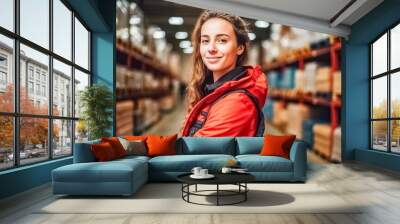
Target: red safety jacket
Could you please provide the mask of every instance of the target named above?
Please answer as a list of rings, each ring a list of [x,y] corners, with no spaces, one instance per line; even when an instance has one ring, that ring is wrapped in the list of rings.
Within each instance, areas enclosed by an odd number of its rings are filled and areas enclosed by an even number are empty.
[[[264,129],[264,120],[261,109],[263,108],[266,98],[268,88],[267,84],[267,80],[259,65],[254,67],[246,66],[247,74],[237,80],[233,80],[227,81],[200,100],[192,109],[190,113],[186,115],[180,135],[183,136],[223,137],[250,136],[260,136],[260,131],[262,136]]]

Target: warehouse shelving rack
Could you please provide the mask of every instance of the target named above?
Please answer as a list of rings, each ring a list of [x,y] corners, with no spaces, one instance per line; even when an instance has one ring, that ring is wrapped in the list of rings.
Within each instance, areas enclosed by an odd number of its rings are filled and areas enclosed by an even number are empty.
[[[286,60],[274,61],[265,65],[264,70],[267,75],[271,70],[279,71],[284,69],[289,66],[297,66],[298,69],[304,70],[304,66],[306,62],[315,61],[323,57],[329,57],[330,70],[329,75],[329,79],[330,93],[328,97],[309,93],[284,91],[285,90],[275,89],[270,91],[269,96],[271,99],[280,100],[286,102],[302,103],[311,106],[317,106],[328,107],[330,112],[330,142],[329,155],[321,155],[329,159],[332,157],[334,131],[340,124],[339,117],[340,119],[341,101],[341,97],[333,94],[333,74],[340,69],[340,62],[339,60],[341,48],[341,41],[337,39],[328,46],[317,49],[297,51],[292,57]]]
[[[172,72],[167,65],[163,64],[153,56],[143,52],[136,47],[119,39],[116,42],[117,60],[117,64],[123,66],[129,70],[135,69],[152,73],[156,78],[168,78],[170,83],[175,79],[177,79],[177,75]],[[116,95],[117,103],[125,101],[132,101],[134,110],[133,115],[133,134],[138,135],[142,133],[158,121],[157,119],[152,123],[147,125],[139,124],[138,119],[141,112],[137,109],[139,100],[147,99],[160,100],[163,98],[172,94],[172,85],[170,84],[168,88],[140,89],[142,90],[134,89],[129,87],[116,89]]]

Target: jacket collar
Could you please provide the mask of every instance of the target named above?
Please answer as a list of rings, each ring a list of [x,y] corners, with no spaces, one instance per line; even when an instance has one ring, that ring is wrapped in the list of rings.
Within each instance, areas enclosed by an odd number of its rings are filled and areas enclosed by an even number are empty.
[[[241,78],[247,74],[247,70],[245,66],[239,66],[231,70],[225,74],[215,82],[213,82],[213,77],[211,73],[208,75],[207,76],[205,82],[204,91],[205,95],[207,95],[212,92],[217,88],[229,81],[239,80]]]

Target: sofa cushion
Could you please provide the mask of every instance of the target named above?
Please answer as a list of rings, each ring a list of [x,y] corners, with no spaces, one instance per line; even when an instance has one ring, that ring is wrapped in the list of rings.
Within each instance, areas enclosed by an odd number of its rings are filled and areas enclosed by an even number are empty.
[[[177,154],[193,155],[206,154],[217,154],[234,155],[235,151],[235,145],[234,138],[230,137],[182,137],[178,142],[178,150]]]
[[[96,161],[100,161],[100,162],[113,160],[117,158],[119,158],[118,157],[115,152],[115,151],[110,143],[106,142],[104,142],[97,144],[93,144],[91,145],[91,149],[96,159]]]
[[[171,155],[175,155],[176,153],[176,146],[177,134],[173,134],[175,135],[167,136],[149,135],[146,141],[148,149],[148,156],[155,157],[153,156]]]
[[[100,140],[103,142],[107,142],[111,145],[114,150],[115,154],[117,158],[121,158],[126,156],[126,152],[123,146],[119,140],[118,137],[104,137]]]
[[[264,138],[262,137],[236,137],[236,155],[253,154],[259,154],[261,150],[263,147],[264,142]]]
[[[121,137],[118,137],[118,138],[125,150],[126,151],[126,155],[138,155],[143,156],[147,155],[147,150],[145,141],[139,140],[127,140]]]
[[[275,136],[273,135],[266,135],[264,138],[264,145],[261,151],[260,155],[265,156],[278,156],[283,157],[287,159],[290,159],[290,150],[292,145],[296,138],[296,135]]]
[[[207,155],[184,155],[164,156],[154,157],[149,160],[149,170],[153,172],[156,171],[171,172],[169,171],[180,172],[191,172],[192,167],[202,167],[208,169],[213,172],[219,171],[227,162],[227,161],[231,159],[236,159],[230,155],[221,155],[209,154]]]
[[[249,172],[292,172],[293,170],[293,164],[291,160],[286,159],[282,157],[272,156],[249,155],[239,155],[235,157],[238,161],[241,168],[247,168]]]

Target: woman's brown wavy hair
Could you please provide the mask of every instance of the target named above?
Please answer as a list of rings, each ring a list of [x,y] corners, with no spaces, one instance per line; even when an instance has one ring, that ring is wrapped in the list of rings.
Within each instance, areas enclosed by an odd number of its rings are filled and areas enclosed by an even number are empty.
[[[248,54],[247,51],[249,42],[248,31],[248,27],[245,21],[240,17],[221,12],[205,10],[199,17],[193,30],[192,35],[193,53],[194,51],[193,60],[193,73],[191,81],[189,82],[187,90],[188,112],[190,112],[196,103],[205,95],[203,90],[205,79],[207,75],[212,75],[212,71],[208,70],[203,62],[200,53],[200,45],[201,29],[203,24],[208,20],[212,18],[220,18],[225,20],[231,23],[234,29],[238,46],[242,45],[244,46],[244,50],[242,54],[238,56],[237,60],[236,65],[243,65],[247,59]]]

